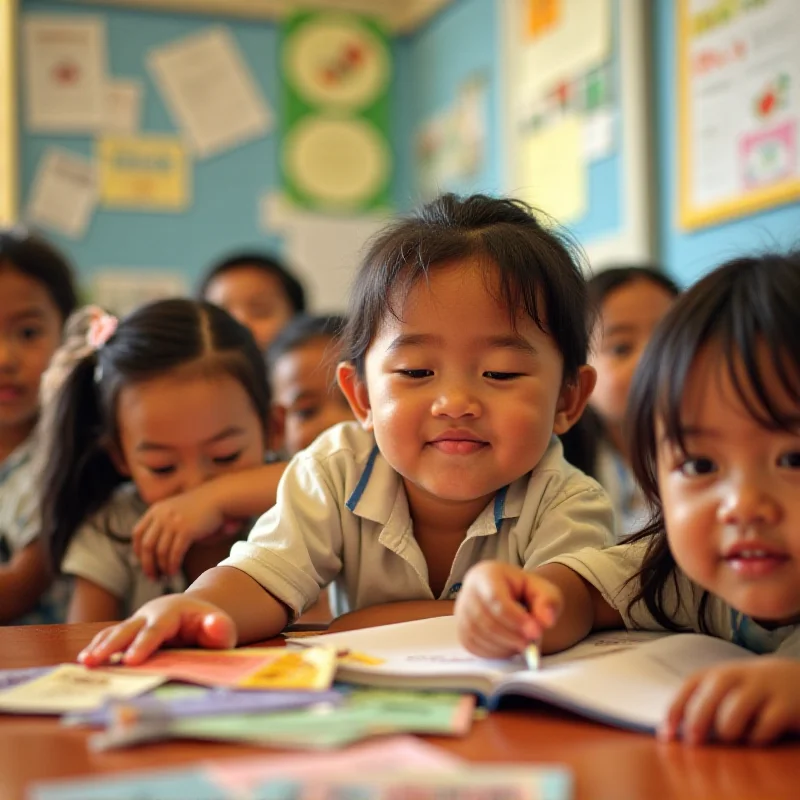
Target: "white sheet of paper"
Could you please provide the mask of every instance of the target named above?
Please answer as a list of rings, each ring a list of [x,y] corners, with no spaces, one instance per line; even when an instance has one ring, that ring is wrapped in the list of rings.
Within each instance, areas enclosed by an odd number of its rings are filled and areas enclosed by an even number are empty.
[[[261,222],[263,229],[283,235],[285,242],[285,255],[292,268],[297,270],[308,289],[310,304],[315,310],[331,312],[342,311],[346,308],[349,287],[368,242],[388,221],[387,216],[378,214],[343,216],[326,215],[293,208],[276,192],[263,196],[261,203]]]
[[[105,104],[106,60],[105,27],[100,17],[88,16],[54,16],[29,14],[23,19],[24,71],[27,117],[27,126],[34,131],[77,133],[93,133],[102,124]]]
[[[29,222],[61,233],[72,238],[80,238],[85,232],[97,203],[97,189],[96,168],[93,161],[63,148],[50,147],[42,158],[33,183],[26,217]]]
[[[161,676],[127,673],[118,670],[113,672],[87,668],[77,664],[62,664],[51,672],[37,679],[0,692],[0,712],[55,714],[77,711],[86,711],[96,708],[112,697],[129,698],[151,690],[166,681]]]
[[[130,134],[139,132],[143,94],[143,85],[139,80],[115,79],[106,83],[105,96],[103,131],[107,133],[124,134]]]
[[[614,109],[608,108],[603,108],[585,115],[584,120],[584,157],[587,162],[597,161],[607,157],[613,153],[616,147],[616,113]]]
[[[143,304],[165,298],[187,296],[189,289],[186,279],[176,271],[145,269],[125,268],[107,268],[96,274],[92,281],[92,301],[119,316],[123,316]]]
[[[151,51],[147,58],[147,65],[177,124],[184,132],[197,156],[206,158],[265,134],[272,124],[272,115],[231,34],[225,28],[213,27],[201,33],[192,35]]]

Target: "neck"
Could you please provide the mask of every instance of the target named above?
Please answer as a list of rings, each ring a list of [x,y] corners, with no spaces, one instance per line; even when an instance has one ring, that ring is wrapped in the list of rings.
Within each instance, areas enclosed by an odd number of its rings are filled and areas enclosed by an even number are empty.
[[[32,432],[35,425],[35,420],[23,424],[13,425],[0,429],[0,463],[6,460],[10,454],[28,438]]]
[[[627,448],[625,444],[625,438],[623,435],[622,426],[618,424],[616,425],[606,427],[606,434],[607,438],[615,449],[627,464],[629,462]]]

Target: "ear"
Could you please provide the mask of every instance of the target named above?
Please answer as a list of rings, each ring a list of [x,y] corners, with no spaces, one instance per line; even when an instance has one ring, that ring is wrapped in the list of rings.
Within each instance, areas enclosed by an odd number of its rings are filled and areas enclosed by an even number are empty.
[[[592,366],[584,365],[579,368],[576,379],[562,387],[557,405],[553,428],[553,432],[558,435],[565,433],[573,426],[581,416],[595,386],[597,377],[596,371]]]
[[[131,476],[131,472],[126,460],[118,444],[112,442],[105,445],[105,448],[115,468],[122,476],[130,478]]]
[[[354,365],[350,362],[342,362],[337,366],[336,375],[338,384],[356,418],[365,430],[369,431],[373,430],[373,420],[366,383],[359,378]]]
[[[286,411],[285,407],[274,403],[270,408],[269,415],[266,426],[266,449],[274,453],[280,453],[283,449],[285,445],[285,427]]]

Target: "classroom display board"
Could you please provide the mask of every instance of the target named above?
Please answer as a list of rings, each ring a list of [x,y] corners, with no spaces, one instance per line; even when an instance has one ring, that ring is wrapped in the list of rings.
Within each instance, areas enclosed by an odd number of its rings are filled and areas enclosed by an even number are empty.
[[[800,198],[800,38],[800,2],[792,0],[678,0],[679,141],[680,171],[680,224],[685,229],[699,228]]]
[[[281,122],[281,166],[284,192],[295,205],[302,208],[350,212],[367,210],[388,205],[392,170],[392,158],[389,143],[389,86],[392,72],[389,46],[385,34],[371,18],[352,14],[325,12],[303,12],[289,18],[284,26],[281,45],[281,62],[283,69],[283,112]]]

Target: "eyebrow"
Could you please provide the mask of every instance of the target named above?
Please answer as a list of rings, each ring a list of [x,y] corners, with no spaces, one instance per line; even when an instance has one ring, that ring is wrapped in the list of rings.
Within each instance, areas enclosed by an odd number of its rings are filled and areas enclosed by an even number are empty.
[[[215,443],[233,436],[242,435],[245,431],[239,426],[229,426],[200,444],[206,445]],[[137,445],[136,450],[139,452],[162,451],[172,450],[176,448],[163,444],[154,442],[144,441]]]
[[[522,336],[515,334],[492,336],[480,340],[479,344],[492,349],[510,349],[534,355],[538,352],[535,347]],[[443,338],[429,334],[400,334],[389,345],[389,351],[394,352],[405,347],[424,346],[441,347],[445,344]]]
[[[315,391],[309,390],[304,390],[290,397],[289,406],[293,406],[296,403],[305,400],[315,400],[319,398],[319,393]]]
[[[609,336],[621,333],[631,333],[637,330],[636,326],[628,323],[620,323],[622,324],[613,325],[608,327],[604,327],[602,332],[604,336]]]
[[[13,321],[20,321],[28,319],[44,319],[46,315],[44,310],[38,307],[31,307],[12,314],[10,318]]]

